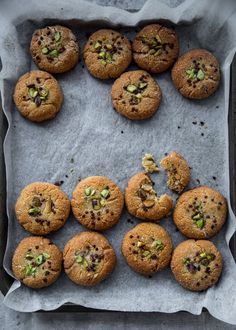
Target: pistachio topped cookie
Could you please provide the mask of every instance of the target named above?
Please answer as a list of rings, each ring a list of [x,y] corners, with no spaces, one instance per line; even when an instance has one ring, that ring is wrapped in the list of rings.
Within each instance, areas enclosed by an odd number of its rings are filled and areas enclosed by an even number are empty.
[[[174,84],[181,94],[185,97],[192,99],[203,99],[208,97],[216,91],[219,85],[220,81],[220,69],[218,61],[213,54],[208,51],[204,49],[194,49],[181,56],[175,64],[172,70],[172,79]]]
[[[108,178],[103,176],[93,176],[85,179],[78,183],[73,193],[73,196],[71,201],[72,209],[74,215],[79,222],[84,226],[90,229],[102,231],[112,227],[119,221],[123,207],[124,201],[123,194],[115,183]]]
[[[176,248],[173,253],[171,264],[171,269],[174,275],[176,280],[185,288],[194,291],[200,291],[205,290],[217,283],[222,271],[222,257],[220,253],[212,242],[205,240],[195,240],[191,239],[180,243]]]
[[[82,232],[69,240],[65,246],[63,255],[64,263],[64,268],[66,273],[71,280],[77,284],[87,286],[93,285],[97,284],[109,276],[116,264],[116,256],[114,251],[108,240],[102,235],[98,233],[94,232]]]
[[[66,221],[69,216],[70,210],[70,202],[66,194],[57,186],[53,184],[44,182],[36,182],[28,185],[22,190],[18,198],[16,203],[15,208],[16,217],[19,222],[24,228],[26,230],[36,235],[45,235],[50,233],[59,229],[64,225]]]
[[[162,95],[161,90],[159,86],[153,78],[146,72],[142,70],[136,70],[123,73],[113,84],[111,93],[112,97],[113,106],[119,113],[128,118],[132,120],[140,120],[150,118],[156,112],[159,107],[161,100]]]
[[[154,184],[150,177],[146,174],[141,172],[135,175],[129,180],[128,185],[125,191],[125,202],[129,213],[138,218],[143,219],[149,221],[158,221],[167,216],[168,216],[171,211],[172,207],[172,201],[171,197],[165,194],[158,196],[156,191],[154,189]]]
[[[54,244],[48,239],[41,237],[37,237],[33,236],[25,238],[21,241],[17,247],[13,256],[12,263],[12,269],[14,274],[16,278],[24,284],[32,288],[37,288],[37,289],[49,286],[56,281],[60,274],[61,270],[62,258],[62,254],[56,245]]]
[[[37,122],[41,122],[50,119],[54,118],[59,111],[61,107],[63,100],[63,95],[60,87],[56,79],[50,74],[46,72],[38,70],[34,70],[27,73],[20,77],[16,85],[14,93],[14,101],[19,112],[26,118],[32,121]]]
[[[176,204],[173,215],[173,219],[175,224],[180,231],[186,236],[190,238],[201,239],[208,238],[213,236],[217,234],[221,229],[225,222],[227,214],[227,203],[223,195],[217,191],[209,187],[205,186],[201,186],[188,191],[182,194],[179,198]]]
[[[90,73],[95,77],[101,79],[117,78],[124,72],[129,65],[132,59],[131,46],[129,40],[124,36],[118,32],[113,30],[107,29],[101,29],[92,34],[89,38],[85,46],[83,55],[85,63]]]
[[[75,36],[70,29],[66,27],[58,25],[53,26],[48,26],[42,29],[39,29],[35,31],[32,37],[30,48],[31,54],[34,61],[39,68],[48,72],[53,73],[62,73],[68,71],[74,67],[77,63],[79,58],[79,47]]]
[[[137,272],[145,275],[149,275],[161,270],[168,266],[171,258],[172,248],[172,243],[171,238],[167,231],[163,228],[157,224],[145,223],[141,223],[135,227],[125,234],[122,244],[122,252],[128,264],[131,268]]]
[[[132,45],[133,55],[134,60],[138,66],[145,70],[149,71],[153,73],[161,73],[165,71],[171,67],[174,63],[178,56],[179,52],[179,45],[178,38],[174,30],[163,26],[158,24],[151,24],[143,28],[136,36],[134,40]]]

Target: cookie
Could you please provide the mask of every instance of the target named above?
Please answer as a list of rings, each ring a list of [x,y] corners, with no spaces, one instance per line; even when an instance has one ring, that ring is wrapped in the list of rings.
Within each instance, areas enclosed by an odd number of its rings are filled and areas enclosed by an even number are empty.
[[[131,46],[129,40],[124,36],[118,32],[113,30],[107,29],[101,29],[92,34],[89,38],[84,48],[84,52],[83,54],[85,63],[90,73],[95,77],[101,79],[117,78],[124,72],[131,62],[132,58]]]
[[[178,38],[174,30],[157,24],[151,24],[143,28],[136,36],[134,40],[132,45],[133,55],[134,60],[139,67],[150,72],[155,73],[161,73],[165,71],[171,67],[177,59],[179,52],[179,43]]]
[[[141,223],[133,228],[125,234],[122,244],[122,252],[128,264],[133,270],[137,272],[145,275],[149,275],[159,271],[167,267],[170,261],[172,252],[172,241],[170,236],[166,230],[160,226],[156,224],[148,223]]]
[[[132,120],[140,120],[149,118],[155,114],[160,105],[162,96],[160,87],[152,77],[146,72],[142,70],[136,70],[123,73],[114,83],[112,87],[111,93],[113,106],[119,113],[128,118]]]
[[[62,91],[56,79],[50,74],[46,72],[38,70],[34,70],[36,71],[31,71],[21,76],[16,85],[14,93],[14,101],[17,108],[21,114],[26,118],[34,122],[41,122],[50,119],[54,118],[59,111],[61,107],[63,100],[63,96]]]
[[[141,172],[137,174],[130,178],[128,185],[125,191],[125,200],[126,206],[130,214],[138,218],[143,219],[149,221],[158,221],[167,216],[168,216],[171,211],[172,207],[172,201],[171,197],[165,194],[158,196],[156,191],[154,189],[154,184],[150,177],[146,174]]]
[[[227,203],[223,195],[217,191],[209,187],[205,186],[201,186],[188,191],[182,194],[177,201],[176,206],[173,213],[173,219],[175,224],[180,231],[188,238],[203,239],[207,238],[212,237],[218,233],[221,229],[225,222],[227,214]]]
[[[123,208],[124,200],[123,195],[117,185],[108,178],[103,176],[93,176],[85,179],[78,183],[73,193],[73,196],[71,201],[72,209],[74,215],[79,222],[84,226],[90,229],[101,231],[110,228],[116,224],[119,220]]]
[[[168,177],[167,186],[172,190],[178,193],[181,193],[188,184],[189,184],[191,176],[190,175],[190,169],[188,164],[186,160],[178,153],[174,151],[161,160],[160,164],[162,168],[164,168],[167,172]]]
[[[71,280],[77,284],[87,286],[95,285],[102,281],[110,275],[116,264],[116,256],[114,251],[108,240],[102,235],[98,233],[94,232],[82,232],[69,240],[65,246],[63,255],[64,263],[64,268],[67,275]]]
[[[48,26],[42,29],[39,29],[35,31],[32,37],[30,48],[31,54],[34,61],[37,66],[42,70],[52,73],[62,73],[68,71],[74,67],[77,63],[79,59],[79,46],[77,42],[76,38],[72,31],[66,27],[58,25],[53,26]]]
[[[208,97],[214,93],[217,89],[219,85],[220,81],[220,69],[218,61],[213,54],[208,51],[204,49],[193,49],[180,57],[173,67],[172,72],[172,79],[175,86],[182,95],[187,98],[194,99],[203,99]]]
[[[171,264],[171,269],[174,275],[177,282],[185,288],[194,291],[200,291],[205,290],[217,283],[221,274],[222,270],[222,257],[220,253],[212,242],[205,240],[195,240],[191,239],[180,243],[176,248],[173,253]]]
[[[27,286],[33,288],[37,289],[49,286],[56,281],[59,276],[61,272],[62,254],[58,247],[54,244],[47,238],[31,236],[23,239],[19,244],[16,249],[13,256],[12,263],[12,269],[14,274],[17,279]]]
[[[15,208],[16,217],[19,222],[24,228],[26,230],[36,235],[45,235],[55,231],[61,228],[65,223],[69,215],[70,211],[70,202],[66,194],[57,186],[50,183],[42,182],[36,182],[28,185],[22,190],[18,198],[16,203]]]

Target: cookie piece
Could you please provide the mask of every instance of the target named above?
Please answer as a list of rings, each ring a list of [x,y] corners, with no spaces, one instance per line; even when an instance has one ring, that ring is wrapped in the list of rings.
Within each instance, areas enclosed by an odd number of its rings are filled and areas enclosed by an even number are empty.
[[[159,196],[157,194],[153,187],[154,183],[151,179],[147,174],[141,172],[135,175],[129,180],[128,185],[125,191],[125,200],[126,206],[130,214],[138,218],[143,219],[149,221],[158,221],[167,216],[171,212],[172,206],[172,201],[171,197],[166,194]]]
[[[74,67],[77,63],[79,59],[79,46],[77,42],[76,38],[72,31],[66,27],[58,25],[53,26],[48,26],[42,29],[39,29],[35,31],[32,37],[30,48],[31,54],[34,61],[37,66],[41,69],[51,73],[62,73],[68,71]]]
[[[208,51],[204,49],[194,49],[181,56],[175,64],[172,70],[172,79],[175,86],[182,95],[187,98],[194,99],[203,99],[208,97],[214,93],[217,89],[219,85],[220,81],[220,69],[218,61],[213,54]]]
[[[161,160],[160,164],[162,168],[164,168],[167,172],[168,177],[167,186],[172,190],[180,194],[189,183],[190,181],[190,169],[188,164],[186,160],[178,153],[174,151]]]
[[[119,220],[123,207],[124,201],[123,194],[115,183],[108,178],[103,176],[93,176],[85,179],[78,183],[73,193],[73,196],[71,201],[72,209],[74,215],[79,222],[84,226],[90,229],[101,231],[110,228],[116,224]]]
[[[143,28],[136,36],[134,40],[132,45],[133,55],[134,60],[139,67],[150,72],[155,73],[161,73],[165,71],[171,67],[174,63],[178,56],[179,52],[179,43],[178,38],[174,30],[157,24],[151,24]]]
[[[114,268],[116,264],[116,256],[114,251],[108,240],[102,235],[98,233],[94,232],[82,232],[69,240],[65,246],[63,255],[64,263],[64,268],[66,273],[71,280],[77,284],[87,286],[95,285],[107,278]]]
[[[92,34],[89,38],[84,48],[84,52],[83,54],[85,63],[90,73],[95,77],[101,79],[117,78],[124,72],[131,62],[132,58],[131,47],[129,40],[124,36],[118,32],[113,30],[107,29],[101,29]]]
[[[221,229],[225,222],[227,214],[227,203],[223,195],[217,191],[209,187],[205,186],[201,186],[188,191],[182,194],[179,198],[176,204],[173,214],[173,218],[174,222],[177,227],[183,234],[189,238],[202,239],[208,238],[213,236],[217,234]]]
[[[220,253],[212,242],[205,240],[196,240],[191,239],[180,243],[176,248],[173,253],[171,264],[171,269],[177,281],[181,285],[185,288],[194,291],[200,291],[205,290],[217,283],[220,277],[222,270],[223,263],[221,254]]]
[[[143,158],[142,159],[142,166],[144,167],[145,171],[145,172],[150,173],[159,172],[160,170],[157,165],[152,154],[145,154]]]
[[[12,263],[12,269],[14,274],[16,278],[24,284],[29,287],[38,289],[49,286],[56,281],[59,276],[61,272],[62,254],[58,247],[54,244],[47,238],[31,236],[23,239],[19,244],[16,249],[13,256]]]
[[[128,264],[133,270],[137,272],[145,275],[149,275],[161,270],[168,266],[171,258],[172,248],[172,241],[170,236],[166,230],[160,226],[156,224],[148,223],[141,223],[133,228],[125,234],[122,244],[122,252]]]
[[[113,105],[116,110],[121,114],[126,117],[132,120],[140,120],[149,118],[155,114],[160,105],[162,95],[161,90],[159,86],[153,78],[146,72],[142,70],[136,70],[123,73],[120,78],[115,81],[112,87],[111,93]]]
[[[66,194],[57,186],[50,183],[42,182],[36,182],[28,185],[22,190],[18,198],[16,203],[15,208],[16,217],[19,222],[24,228],[26,230],[36,235],[45,235],[50,233],[59,229],[64,225],[66,221],[69,216],[70,210],[70,202]]]
[[[50,74],[46,72],[38,70],[34,70],[27,73],[20,77],[16,85],[14,93],[14,101],[17,108],[22,115],[26,118],[34,122],[41,122],[50,119],[54,118],[59,111],[61,107],[63,100],[63,96],[62,91],[56,79]]]

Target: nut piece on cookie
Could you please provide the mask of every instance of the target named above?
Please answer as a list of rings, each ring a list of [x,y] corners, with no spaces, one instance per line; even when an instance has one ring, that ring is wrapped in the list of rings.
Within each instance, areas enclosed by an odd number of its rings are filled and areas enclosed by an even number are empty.
[[[219,85],[220,81],[220,69],[218,61],[213,54],[208,51],[204,49],[193,49],[180,57],[173,67],[172,72],[172,79],[175,86],[183,96],[192,99],[203,99],[208,97],[216,91]]]
[[[28,185],[22,190],[18,198],[16,203],[15,208],[16,217],[19,222],[24,228],[26,230],[36,235],[45,235],[50,233],[59,229],[64,225],[66,221],[69,216],[70,210],[70,202],[66,194],[57,186],[53,184],[44,182],[36,182]]]
[[[174,151],[161,160],[160,164],[162,168],[163,168],[167,171],[168,179],[167,184],[170,189],[180,194],[189,183],[190,181],[190,169],[188,164],[186,160],[178,153]]]
[[[125,202],[129,213],[138,218],[143,219],[147,221],[158,221],[170,214],[172,207],[172,201],[171,197],[165,194],[158,196],[156,191],[153,189],[154,184],[150,177],[145,173],[142,172],[135,175],[129,180],[128,185],[125,191]]]
[[[93,176],[85,179],[79,182],[74,191],[73,196],[71,201],[72,209],[74,215],[79,222],[84,226],[90,229],[95,230],[101,231],[110,228],[116,224],[119,220],[123,208],[124,202],[124,198],[122,193],[116,184],[108,178],[103,176]]]
[[[150,173],[159,172],[160,170],[156,164],[154,158],[152,154],[145,154],[143,158],[142,159],[142,166],[144,167],[145,171],[145,172]]]
[[[152,77],[146,72],[142,70],[137,70],[133,71],[129,71],[122,74],[113,84],[111,93],[113,105],[116,110],[121,114],[126,117],[132,120],[141,120],[149,118],[155,114],[158,109],[160,105],[162,96],[160,87]]]
[[[144,275],[149,275],[162,270],[163,269],[168,266],[171,258],[172,248],[172,241],[170,236],[166,230],[160,226],[156,224],[148,223],[141,223],[126,233],[122,242],[122,252],[129,266],[135,271]]]
[[[165,71],[171,67],[174,63],[178,56],[179,52],[179,44],[177,35],[173,29],[167,28],[158,24],[152,24],[143,28],[136,36],[134,40],[132,45],[133,55],[134,60],[138,66],[145,70],[149,71],[153,73],[161,73]]]
[[[61,272],[62,254],[56,245],[52,243],[49,239],[41,237],[32,236],[25,238],[20,242],[15,251],[13,256],[12,263],[12,269],[14,274],[17,279],[27,286],[33,288],[37,289],[49,286],[56,281],[59,276]]]
[[[84,50],[83,54],[85,63],[90,73],[95,77],[101,79],[117,78],[124,72],[131,62],[132,58],[131,47],[129,40],[124,36],[118,32],[113,30],[107,29],[101,29],[92,34],[86,44]]]
[[[201,186],[188,191],[183,193],[179,198],[176,204],[173,214],[173,219],[175,224],[180,231],[186,236],[190,238],[200,239],[204,239],[212,237],[218,233],[221,229],[226,221],[227,211],[227,203],[223,195],[217,191],[209,187],[205,186]]]
[[[185,288],[189,290],[196,291],[200,291],[205,290],[217,283],[220,277],[222,270],[223,263],[221,254],[220,253],[212,242],[205,240],[196,240],[191,239],[180,243],[176,248],[173,253],[171,264],[171,269],[177,281],[181,285]]]
[[[79,47],[75,36],[69,28],[58,25],[53,26],[48,26],[45,28],[36,30],[32,37],[30,48],[31,54],[34,61],[37,66],[42,70],[52,73],[62,73],[68,71],[74,67],[77,63],[79,58]]]
[[[69,240],[65,246],[63,255],[64,263],[64,268],[67,275],[73,282],[80,285],[89,286],[97,284],[109,276],[116,264],[116,256],[114,251],[108,240],[102,235],[98,233],[94,232],[82,232]]]

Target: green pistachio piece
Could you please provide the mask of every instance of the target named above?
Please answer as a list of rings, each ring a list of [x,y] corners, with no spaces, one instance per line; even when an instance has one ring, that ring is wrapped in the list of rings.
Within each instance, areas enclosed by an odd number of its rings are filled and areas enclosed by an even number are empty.
[[[96,190],[93,189],[91,193],[91,196],[95,195],[96,191]]]
[[[44,262],[44,258],[42,254],[38,255],[35,259],[35,263],[38,265],[40,265]]]
[[[149,54],[152,55],[156,53],[156,50],[154,49],[150,49]]]
[[[128,92],[133,93],[138,89],[137,86],[136,86],[132,84],[128,85],[126,89],[127,89]]]
[[[45,259],[49,259],[50,257],[50,255],[48,253],[44,252],[42,254]]]
[[[31,208],[28,210],[28,214],[31,216],[36,216],[40,214],[41,214],[41,210],[37,207],[33,207],[35,208]]]
[[[198,220],[196,222],[197,227],[201,229],[204,227],[204,220],[202,219]]]
[[[106,48],[109,50],[111,50],[113,48],[111,44],[106,44]]]
[[[189,258],[185,257],[181,260],[184,262],[182,263],[186,265],[189,264],[190,260]]]
[[[100,58],[105,59],[106,57],[106,52],[105,51],[101,51],[99,54]]]
[[[30,276],[34,274],[36,271],[36,267],[31,266],[33,265],[28,264],[27,266],[26,264],[25,270],[25,274],[26,276]]]
[[[104,60],[103,60],[100,62],[104,65],[106,65],[108,63]]]
[[[161,240],[157,239],[158,240],[154,240],[151,246],[154,247],[162,246],[163,244]]]
[[[84,192],[86,196],[89,196],[91,193],[91,188],[89,187],[87,188],[85,188]]]
[[[100,194],[102,197],[106,199],[109,195],[109,190],[107,189],[103,189]]]
[[[103,208],[106,204],[106,200],[105,199],[102,199],[100,200],[100,204]]]
[[[162,41],[159,35],[156,35],[156,40],[160,43],[162,43]]]
[[[202,252],[201,254],[200,252],[200,257],[203,258],[207,257],[207,256],[206,252]]]
[[[82,256],[78,255],[76,258],[76,262],[78,263],[82,263],[84,258]]]
[[[193,69],[188,69],[187,71],[186,69],[186,74],[187,74],[189,79],[192,79],[196,77],[195,70]]]
[[[147,83],[143,82],[139,83],[139,86],[137,86],[141,89],[143,89],[147,87]]]
[[[32,253],[28,252],[25,257],[27,260],[32,260],[34,257]]]
[[[199,213],[194,216],[193,217],[194,220],[198,220],[202,218],[201,214]]]
[[[150,254],[150,252],[148,251],[144,251],[143,254],[145,257],[149,256]]]
[[[45,99],[46,99],[49,93],[49,91],[44,89],[40,91],[40,98],[44,100]]]
[[[202,80],[206,77],[205,76],[204,72],[200,69],[201,70],[198,70],[197,76],[198,80]]]
[[[84,257],[83,260],[83,264],[86,268],[88,265],[88,263],[86,259]]]
[[[60,41],[61,37],[61,33],[58,31],[57,30],[54,34],[54,38],[56,42]]]
[[[106,53],[106,61],[109,63],[113,62],[112,61],[112,55],[110,53]]]
[[[31,98],[35,98],[38,94],[38,91],[37,90],[33,88],[29,88],[28,93]]]
[[[53,50],[49,52],[49,56],[53,58],[55,58],[59,56],[59,51],[57,49],[53,49]]]
[[[136,98],[141,99],[142,97],[141,93],[139,93],[135,95]]]
[[[96,41],[93,46],[96,50],[100,48],[101,48],[102,44],[98,41]]]
[[[162,51],[162,49],[158,49],[155,53],[155,56],[161,55]]]
[[[41,50],[44,55],[48,54],[49,53],[49,49],[47,47],[43,47],[45,48],[41,48],[43,49]]]
[[[144,246],[144,243],[140,241],[138,241],[137,246],[138,247]]]

